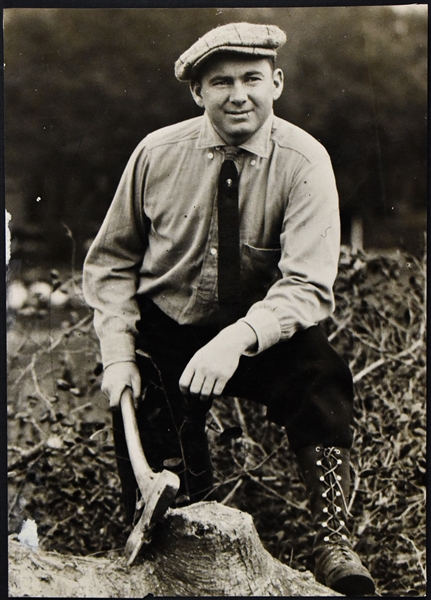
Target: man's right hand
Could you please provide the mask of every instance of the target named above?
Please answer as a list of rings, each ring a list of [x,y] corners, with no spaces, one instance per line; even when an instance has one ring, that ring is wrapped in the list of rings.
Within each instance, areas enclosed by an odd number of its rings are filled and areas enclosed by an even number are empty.
[[[126,387],[131,387],[136,406],[141,393],[141,381],[139,371],[135,362],[131,361],[110,364],[104,371],[103,379],[101,388],[104,393],[108,396],[111,408],[118,408],[122,393]]]

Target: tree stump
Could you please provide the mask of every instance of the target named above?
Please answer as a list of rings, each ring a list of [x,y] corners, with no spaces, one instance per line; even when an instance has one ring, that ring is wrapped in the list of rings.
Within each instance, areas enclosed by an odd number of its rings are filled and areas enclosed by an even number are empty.
[[[134,566],[127,568],[122,558],[98,558],[69,556],[33,549],[14,541],[9,541],[9,596],[74,597],[94,597],[141,598],[147,595],[162,596],[338,596],[339,594],[317,583],[309,572],[302,573],[281,564],[264,549],[249,514],[214,502],[201,502],[184,508],[169,510],[154,532],[152,544],[139,555]]]

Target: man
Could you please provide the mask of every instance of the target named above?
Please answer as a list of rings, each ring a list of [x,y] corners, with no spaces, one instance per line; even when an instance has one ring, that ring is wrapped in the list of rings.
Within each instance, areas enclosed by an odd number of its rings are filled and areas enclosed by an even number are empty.
[[[104,369],[103,388],[115,409],[125,387],[130,386],[137,402],[137,413],[144,450],[150,464],[156,471],[168,466],[180,474],[181,484],[177,505],[204,499],[211,490],[212,474],[204,423],[213,398],[220,395],[248,398],[267,405],[267,417],[285,428],[305,481],[317,532],[314,547],[317,580],[342,593],[356,596],[374,593],[374,583],[350,545],[346,525],[353,394],[351,372],[331,347],[318,323],[332,312],[334,305],[332,288],[337,270],[339,250],[339,220],[337,192],[330,160],[324,148],[303,130],[273,115],[272,106],[283,90],[283,72],[275,66],[276,50],[286,42],[285,34],[276,26],[233,23],[209,31],[177,60],[174,71],[179,81],[188,81],[194,101],[205,110],[204,115],[151,133],[140,143],[129,160],[109,212],[89,252],[84,269],[84,294],[95,311],[95,327],[100,339]],[[132,521],[137,489],[125,447],[120,411],[113,411],[114,437],[127,514]]]

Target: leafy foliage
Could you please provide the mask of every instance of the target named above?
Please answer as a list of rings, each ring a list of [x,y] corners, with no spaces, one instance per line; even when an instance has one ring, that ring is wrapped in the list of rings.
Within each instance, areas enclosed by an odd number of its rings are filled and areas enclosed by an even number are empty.
[[[425,265],[422,261],[405,255],[377,256],[343,251],[336,289],[338,309],[324,324],[334,347],[346,358],[354,373],[356,389],[356,424],[352,466],[352,494],[349,507],[353,517],[353,543],[375,577],[382,595],[393,596],[425,595]],[[121,551],[127,537],[120,499],[120,486],[116,470],[107,402],[99,390],[100,369],[98,344],[92,329],[91,316],[80,295],[78,281],[61,283],[59,273],[52,272],[50,285],[33,286],[31,293],[9,310],[9,514],[10,532],[18,531],[24,518],[36,519],[42,547],[64,553],[89,554]],[[219,399],[213,406],[207,422],[216,478],[213,498],[251,513],[264,544],[275,557],[299,570],[312,569],[311,556],[312,533],[304,490],[292,454],[281,429],[265,421],[262,407],[237,399]],[[65,293],[61,306],[51,303],[53,287]]]

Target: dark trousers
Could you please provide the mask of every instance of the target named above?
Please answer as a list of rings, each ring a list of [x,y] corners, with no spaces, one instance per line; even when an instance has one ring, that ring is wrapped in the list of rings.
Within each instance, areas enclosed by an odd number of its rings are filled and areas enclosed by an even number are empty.
[[[290,340],[282,342],[253,357],[241,357],[237,370],[225,388],[224,395],[246,398],[267,406],[267,418],[284,427],[293,452],[312,445],[335,446],[348,448],[352,445],[353,391],[352,376],[347,365],[330,345],[321,326],[314,326],[297,332]],[[181,481],[179,496],[185,497],[185,503],[201,500],[210,492],[212,485],[212,471],[205,429],[206,416],[212,401],[204,402],[197,398],[183,396],[179,389],[179,378],[194,353],[214,337],[218,328],[181,325],[172,320],[153,304],[141,306],[142,319],[136,347],[144,353],[137,355],[144,395],[137,412],[137,416],[144,452],[151,467],[157,472],[167,468],[178,473]],[[114,440],[127,517],[130,523],[133,518],[136,495],[136,483],[128,456],[120,411],[113,411]]]

